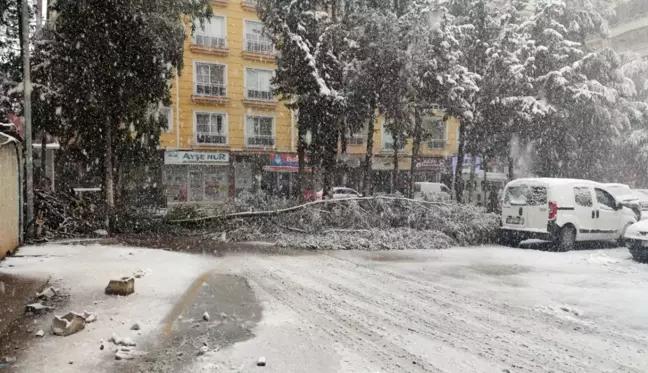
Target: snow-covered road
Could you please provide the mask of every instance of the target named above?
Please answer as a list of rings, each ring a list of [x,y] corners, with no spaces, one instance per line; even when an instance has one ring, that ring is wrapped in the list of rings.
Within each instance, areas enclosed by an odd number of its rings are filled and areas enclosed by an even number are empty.
[[[309,256],[229,256],[223,266],[247,278],[265,307],[264,317],[255,331],[257,337],[198,359],[186,372],[213,371],[252,372],[257,358],[264,355],[269,363],[263,372],[587,372],[648,372],[648,266],[632,262],[626,249],[558,253],[498,247],[481,247],[431,251],[381,252],[332,252]]]
[[[63,338],[47,335],[43,340],[33,339],[28,350],[17,358],[16,372],[223,372],[331,373],[420,372],[561,372],[572,373],[625,372],[648,373],[648,266],[633,262],[626,249],[585,250],[562,253],[499,247],[454,248],[440,251],[356,252],[311,252],[292,255],[231,254],[221,257],[95,245],[87,247],[55,246],[23,248],[24,258],[8,258],[0,270],[18,274],[52,274],[59,285],[72,291],[68,309],[97,311],[100,319],[78,334]],[[99,342],[113,333],[130,336],[149,354],[140,360],[114,361],[114,352],[99,349]],[[131,272],[137,268],[149,268],[151,272],[137,282],[135,295],[115,299],[102,294],[107,278]],[[192,298],[187,298],[197,281],[204,277],[204,283]],[[167,322],[172,322],[172,339],[161,334]],[[47,328],[50,317],[40,317],[36,328]],[[140,333],[128,330],[134,320],[143,324]],[[215,320],[206,323],[199,319],[207,309]],[[266,357],[267,367],[256,367],[257,358]],[[210,347],[204,355],[194,353],[204,344]],[[255,297],[264,309],[261,315]]]

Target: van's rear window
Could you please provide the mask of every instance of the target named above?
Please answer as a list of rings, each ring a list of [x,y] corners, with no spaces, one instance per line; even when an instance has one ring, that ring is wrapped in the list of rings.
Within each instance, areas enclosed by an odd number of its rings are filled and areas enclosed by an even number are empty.
[[[505,195],[504,202],[513,205],[527,205],[532,206],[547,205],[547,191],[545,187],[540,187],[516,186],[507,188]]]

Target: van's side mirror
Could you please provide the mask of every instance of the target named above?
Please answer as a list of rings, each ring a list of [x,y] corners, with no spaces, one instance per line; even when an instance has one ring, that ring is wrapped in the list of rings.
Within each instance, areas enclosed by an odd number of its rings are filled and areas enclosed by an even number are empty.
[[[616,202],[616,210],[621,210],[623,208],[623,204],[621,202],[617,201]]]

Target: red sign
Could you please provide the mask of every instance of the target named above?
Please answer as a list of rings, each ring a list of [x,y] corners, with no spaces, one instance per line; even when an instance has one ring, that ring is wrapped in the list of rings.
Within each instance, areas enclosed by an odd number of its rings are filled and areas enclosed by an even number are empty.
[[[25,133],[24,128],[24,119],[23,117],[19,117],[15,115],[9,113],[8,118],[12,123],[13,123],[16,128],[17,132],[19,133],[21,137],[24,137]]]

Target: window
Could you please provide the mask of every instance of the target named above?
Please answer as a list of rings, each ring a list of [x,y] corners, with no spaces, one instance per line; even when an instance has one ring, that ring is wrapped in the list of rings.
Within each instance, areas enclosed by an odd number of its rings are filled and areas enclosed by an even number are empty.
[[[348,129],[347,129],[345,137],[346,139],[347,145],[364,145],[366,137],[367,137],[367,131],[366,127],[354,133],[353,133]]]
[[[510,187],[506,189],[505,195],[504,202],[512,205],[516,205],[525,206],[527,203],[527,191],[526,193],[527,188],[523,186],[516,186],[514,187]]]
[[[272,147],[275,145],[274,130],[274,117],[252,116],[247,116],[246,121],[246,145],[251,146]]]
[[[389,131],[389,130],[385,128],[385,124],[383,127],[382,140],[383,150],[394,150],[394,139],[392,135]],[[398,145],[398,149],[399,151],[403,151],[405,147],[406,141],[405,139],[400,139],[400,143]]]
[[[548,202],[547,197],[547,189],[544,187],[531,187],[529,190],[528,204],[532,206],[538,206],[547,205]]]
[[[266,53],[268,54],[273,52],[274,48],[270,39],[265,33],[263,23],[259,22],[249,21],[245,21],[245,33],[244,50],[249,52],[262,53]]]
[[[202,28],[198,25],[196,33],[194,37],[194,43],[201,46],[211,48],[226,48],[226,22],[225,17],[219,16],[212,16],[211,19],[207,20]]]
[[[169,133],[173,131],[173,112],[171,108],[172,107],[164,106],[166,107],[161,107],[159,110],[159,116],[167,121],[167,125],[166,132],[168,132]]]
[[[225,78],[226,74],[225,69],[225,65],[210,63],[195,63],[195,94],[201,96],[226,96],[226,83]]]
[[[273,72],[269,70],[246,68],[246,87],[245,91],[247,99],[258,100],[270,100],[274,99],[273,93],[271,87],[271,81],[273,74]]]
[[[447,141],[447,137],[446,124],[442,117],[434,116],[430,115],[422,116],[422,126],[424,130],[425,134],[425,138],[427,138],[427,145],[428,149],[445,149]]]
[[[575,199],[576,204],[586,207],[591,207],[593,206],[593,202],[591,193],[589,188],[585,187],[574,187],[574,191]]]
[[[607,192],[601,189],[596,188],[595,190],[596,196],[597,201],[601,207],[603,207],[607,209],[616,210],[616,202],[614,198],[614,197]]]
[[[196,139],[198,144],[227,145],[227,122],[225,114],[221,113],[198,112],[195,114],[196,132]]]

